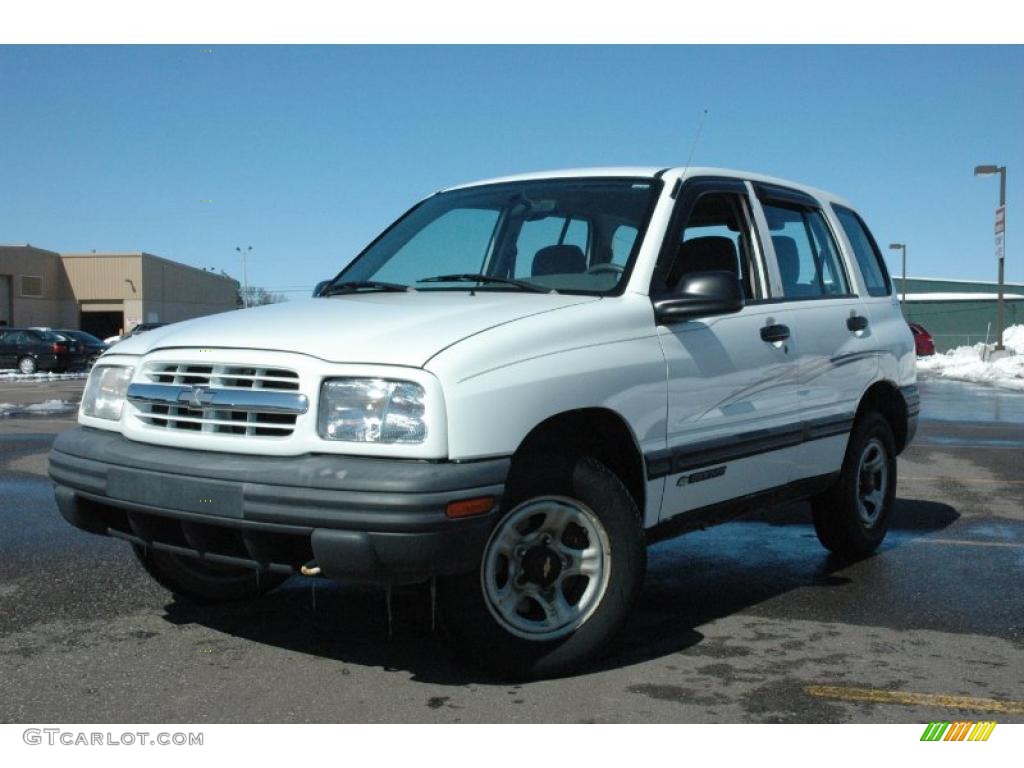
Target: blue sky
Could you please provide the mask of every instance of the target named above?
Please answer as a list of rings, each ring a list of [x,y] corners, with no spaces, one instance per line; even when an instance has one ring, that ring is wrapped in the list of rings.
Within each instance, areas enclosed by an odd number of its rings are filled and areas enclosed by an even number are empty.
[[[999,182],[971,176],[974,164],[997,163],[1008,166],[1007,280],[1024,282],[1024,47],[700,47],[287,47],[209,46],[166,47],[0,47],[0,243],[29,243],[58,251],[144,251],[241,275],[235,245],[253,246],[249,282],[300,296],[320,278],[331,276],[384,227],[418,199],[445,185],[512,172],[591,165],[684,165],[703,109],[709,113],[692,163],[749,169],[813,184],[849,198],[859,207],[881,243],[907,241],[910,275],[995,279],[992,226]],[[886,253],[895,273],[899,255]]]

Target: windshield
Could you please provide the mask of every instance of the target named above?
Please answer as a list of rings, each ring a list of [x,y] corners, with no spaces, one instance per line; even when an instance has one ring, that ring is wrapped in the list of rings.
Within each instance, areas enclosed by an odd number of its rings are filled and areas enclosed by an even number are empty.
[[[597,294],[613,293],[621,286],[638,249],[661,184],[659,180],[624,178],[577,178],[497,184],[449,191],[427,199],[394,224],[333,281],[373,289],[372,283],[406,286],[419,290],[550,291]]]

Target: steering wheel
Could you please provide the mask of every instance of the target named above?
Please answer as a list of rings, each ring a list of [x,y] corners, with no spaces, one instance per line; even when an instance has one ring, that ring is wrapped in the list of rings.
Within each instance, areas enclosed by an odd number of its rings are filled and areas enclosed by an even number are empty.
[[[586,274],[596,274],[609,273],[620,274],[624,272],[624,266],[612,263],[613,262],[606,262],[593,265],[586,270]]]

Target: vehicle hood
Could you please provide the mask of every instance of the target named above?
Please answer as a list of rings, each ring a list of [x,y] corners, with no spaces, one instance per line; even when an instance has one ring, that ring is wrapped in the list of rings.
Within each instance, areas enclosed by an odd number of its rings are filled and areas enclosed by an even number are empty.
[[[166,348],[239,348],[297,352],[332,362],[396,365],[422,367],[432,356],[463,339],[519,319],[593,301],[599,297],[502,291],[478,291],[472,294],[467,290],[390,293],[362,293],[302,300],[226,312],[164,326],[124,340],[111,348],[111,353],[139,355]]]

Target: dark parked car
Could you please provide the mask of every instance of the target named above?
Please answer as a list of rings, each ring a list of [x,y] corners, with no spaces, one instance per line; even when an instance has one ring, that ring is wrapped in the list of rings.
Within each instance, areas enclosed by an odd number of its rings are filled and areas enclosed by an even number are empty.
[[[91,334],[80,330],[66,329],[54,329],[53,332],[77,344],[78,351],[76,362],[85,365],[91,365],[104,352],[108,349],[109,345],[102,340]]]
[[[21,373],[31,374],[40,370],[55,371],[64,371],[73,365],[78,344],[48,330],[0,328],[0,369],[17,368]]]
[[[908,324],[912,331],[915,343],[915,349],[918,357],[930,356],[935,354],[935,349],[933,337],[923,326],[917,323],[911,322]]]

